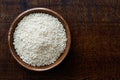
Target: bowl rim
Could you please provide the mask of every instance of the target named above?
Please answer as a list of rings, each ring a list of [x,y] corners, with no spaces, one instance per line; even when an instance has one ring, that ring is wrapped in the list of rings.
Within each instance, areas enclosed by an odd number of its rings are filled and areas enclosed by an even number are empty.
[[[61,15],[54,11],[50,9],[46,8],[32,8],[30,9],[29,9],[19,14],[13,21],[9,29],[8,34],[8,43],[10,52],[16,61],[25,68],[33,71],[44,71],[49,70],[57,66],[64,60],[68,53],[71,45],[71,36],[69,27],[67,23],[63,17]],[[30,14],[33,13],[38,13],[36,12],[41,13],[46,13],[58,18],[58,19],[63,25],[65,29],[66,33],[67,40],[66,47],[64,51],[56,61],[52,64],[45,66],[35,67],[37,66],[33,67],[35,66],[31,66],[23,61],[22,60],[16,53],[17,53],[14,48],[13,41],[13,35],[14,31],[17,26],[16,26],[19,22],[19,21],[23,19],[24,16],[25,18],[25,16]]]

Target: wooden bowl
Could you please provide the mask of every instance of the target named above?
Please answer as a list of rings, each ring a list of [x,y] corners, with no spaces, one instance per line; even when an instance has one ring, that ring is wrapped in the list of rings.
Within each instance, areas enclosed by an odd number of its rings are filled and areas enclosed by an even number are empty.
[[[26,11],[25,11],[18,16],[13,22],[10,27],[8,35],[8,42],[10,50],[12,55],[19,64],[26,68],[30,70],[37,71],[45,71],[53,68],[62,62],[67,55],[70,47],[71,42],[71,38],[70,31],[68,25],[61,15],[60,15],[54,11],[46,8],[34,8],[30,9]],[[66,47],[64,51],[58,59],[52,64],[46,66],[42,66],[38,67],[31,66],[23,61],[22,60],[17,54],[13,44],[13,34],[15,30],[15,29],[17,26],[17,25],[23,18],[24,17],[32,13],[42,13],[40,12],[50,14],[51,15],[57,18],[58,18],[59,22],[60,20],[63,25],[66,31],[67,40],[66,45]]]

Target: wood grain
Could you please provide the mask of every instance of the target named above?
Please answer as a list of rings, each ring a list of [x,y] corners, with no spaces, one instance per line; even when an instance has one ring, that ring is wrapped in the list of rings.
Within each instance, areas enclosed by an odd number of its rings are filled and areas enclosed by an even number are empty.
[[[119,80],[120,78],[120,0],[0,0],[0,80]],[[65,60],[60,65],[53,69],[45,72],[36,72],[30,71],[26,69],[21,66],[15,61],[11,55],[8,47],[7,38],[8,31],[12,22],[16,17],[18,15],[22,12],[33,7],[44,7],[49,8],[57,12],[63,16],[66,20],[70,28],[71,33],[72,37],[72,43],[71,48],[69,54]]]

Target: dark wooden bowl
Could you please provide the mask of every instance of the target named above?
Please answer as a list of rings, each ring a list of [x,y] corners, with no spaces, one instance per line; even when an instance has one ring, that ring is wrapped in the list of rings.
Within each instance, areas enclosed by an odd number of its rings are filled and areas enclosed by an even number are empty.
[[[60,15],[54,11],[46,8],[34,8],[30,9],[26,11],[25,11],[18,16],[13,22],[10,27],[8,34],[8,42],[10,50],[12,55],[19,64],[26,68],[30,70],[37,71],[45,71],[51,69],[61,63],[67,55],[70,47],[71,42],[71,38],[70,31],[68,25],[61,15]],[[14,50],[13,39],[13,34],[17,25],[21,20],[22,19],[24,19],[22,18],[32,13],[42,13],[40,12],[49,14],[59,19],[63,25],[66,31],[67,40],[66,45],[66,47],[64,51],[61,55],[54,63],[47,66],[43,66],[37,67],[31,66],[23,61],[22,60],[17,54],[15,48]]]

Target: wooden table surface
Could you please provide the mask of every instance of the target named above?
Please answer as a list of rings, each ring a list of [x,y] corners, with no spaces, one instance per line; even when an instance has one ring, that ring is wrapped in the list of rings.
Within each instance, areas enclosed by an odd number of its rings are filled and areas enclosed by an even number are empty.
[[[120,80],[120,0],[0,0],[0,80]],[[71,48],[68,55],[64,61],[58,66],[51,70],[43,72],[36,72],[28,70],[24,68],[16,62],[10,53],[7,41],[8,31],[13,20],[22,12],[26,10],[35,7],[44,7],[49,8],[57,12],[62,15],[69,25],[71,33],[72,41]]]

